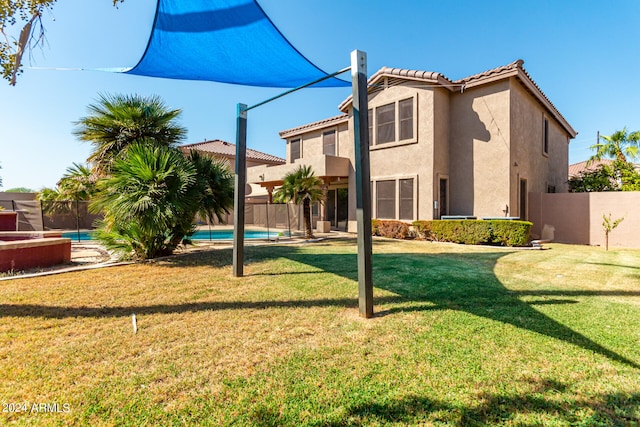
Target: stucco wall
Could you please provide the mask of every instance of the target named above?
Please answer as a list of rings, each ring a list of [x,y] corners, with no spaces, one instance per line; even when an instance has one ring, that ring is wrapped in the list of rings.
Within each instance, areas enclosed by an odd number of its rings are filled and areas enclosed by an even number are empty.
[[[568,141],[567,136],[560,125],[551,115],[546,113],[542,107],[526,89],[517,80],[511,79],[511,133],[512,155],[510,164],[511,178],[511,203],[513,216],[522,216],[518,209],[519,179],[526,179],[528,192],[546,192],[549,186],[555,187],[555,191],[561,193],[568,191],[567,177],[568,173]],[[548,119],[548,154],[543,152],[544,119]]]
[[[461,94],[457,94],[451,98],[450,137],[450,214],[457,215],[494,216],[504,216],[503,210],[509,202],[509,161],[510,109],[509,81],[501,81],[496,83],[470,89]]]
[[[565,193],[561,194],[529,193],[529,211],[530,219],[533,223],[532,237],[547,239],[562,243],[597,245],[604,246],[605,242],[605,235],[602,227],[603,215],[611,214],[612,219],[624,218],[617,228],[611,232],[609,239],[609,247],[640,248],[640,213],[637,208],[640,204],[640,192],[603,192],[599,193]]]

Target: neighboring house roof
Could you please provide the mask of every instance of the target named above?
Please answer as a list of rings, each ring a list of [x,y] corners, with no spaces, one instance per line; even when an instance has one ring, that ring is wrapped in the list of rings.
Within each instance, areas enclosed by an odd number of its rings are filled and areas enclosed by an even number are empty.
[[[279,132],[280,138],[286,138],[292,136],[318,128],[322,128],[326,127],[330,125],[336,125],[348,121],[348,114],[343,114],[318,121],[300,126],[295,128],[290,129]]]
[[[587,160],[569,165],[568,172],[569,178],[579,175],[586,172],[591,172],[596,170],[602,165],[611,165],[613,162],[613,160],[607,159],[603,159],[599,160],[592,160],[594,161]],[[634,164],[635,170],[640,170],[640,164]]]
[[[183,152],[187,152],[192,149],[203,152],[210,153],[217,156],[229,158],[235,158],[236,152],[236,145],[225,141],[220,140],[206,141],[184,145],[179,147]],[[286,163],[285,159],[255,150],[247,148],[246,153],[247,159],[268,163],[277,164],[282,164]]]
[[[458,80],[450,80],[440,73],[384,67],[370,77],[368,81],[368,89],[369,93],[380,90],[379,82],[386,77],[396,80],[388,80],[388,85],[398,84],[403,80],[411,80],[438,85],[451,91],[462,91],[477,86],[512,77],[516,77],[523,85],[551,114],[562,126],[573,139],[577,133],[546,96],[523,67],[524,61],[520,59],[509,64],[466,77]],[[352,99],[351,95],[338,106],[341,111],[345,112]]]

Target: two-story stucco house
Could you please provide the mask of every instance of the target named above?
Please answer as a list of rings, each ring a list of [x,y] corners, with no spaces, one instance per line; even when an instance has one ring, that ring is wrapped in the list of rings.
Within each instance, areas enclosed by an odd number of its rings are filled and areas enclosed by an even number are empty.
[[[407,221],[437,219],[447,215],[527,218],[528,192],[567,192],[568,144],[576,132],[526,72],[521,59],[508,65],[453,81],[438,73],[384,67],[368,80],[370,159],[373,218]],[[325,205],[318,210],[318,219],[330,222],[333,227],[356,229],[352,106],[349,97],[338,107],[344,114],[281,132],[280,136],[287,141],[286,164],[279,166],[261,166],[248,169],[248,181],[262,185],[269,191],[281,184],[284,174],[302,164],[310,165],[326,184],[327,198]]]

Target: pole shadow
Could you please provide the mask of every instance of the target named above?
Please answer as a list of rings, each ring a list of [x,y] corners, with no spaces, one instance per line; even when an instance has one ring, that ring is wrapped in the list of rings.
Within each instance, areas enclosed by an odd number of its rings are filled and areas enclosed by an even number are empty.
[[[534,305],[565,304],[579,304],[576,300],[567,299],[573,296],[639,296],[640,292],[598,291],[511,291],[504,286],[493,272],[497,260],[511,252],[505,251],[498,252],[425,254],[421,253],[379,253],[373,255],[373,275],[375,287],[390,291],[408,301],[419,304],[398,305],[376,315],[390,315],[396,312],[430,310],[458,310],[534,332],[578,346],[634,368],[640,369],[640,365],[634,361],[605,347],[535,309]],[[357,255],[348,253],[318,254],[306,252],[302,248],[288,247],[270,249],[264,256],[285,257],[298,262],[357,281]],[[554,300],[522,301],[522,296],[540,296],[567,297]],[[379,300],[374,299],[374,304],[381,304]]]

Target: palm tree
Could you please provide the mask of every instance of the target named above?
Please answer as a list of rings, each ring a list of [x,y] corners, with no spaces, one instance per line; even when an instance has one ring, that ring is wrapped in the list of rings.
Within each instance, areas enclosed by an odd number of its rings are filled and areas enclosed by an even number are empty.
[[[274,201],[279,202],[286,202],[291,201],[298,205],[302,202],[305,225],[306,239],[314,238],[311,223],[311,203],[321,201],[325,198],[321,187],[323,183],[321,179],[315,176],[310,166],[305,166],[301,165],[295,170],[285,175],[282,186],[274,192]]]
[[[183,222],[197,207],[197,200],[187,196],[196,182],[196,171],[178,149],[139,142],[131,145],[122,156],[116,158],[112,165],[111,176],[99,182],[100,192],[91,205],[92,211],[103,211],[105,216],[98,230],[98,237],[108,248],[119,252],[125,256],[131,255],[135,258],[144,259],[170,254],[184,237],[171,234],[177,230],[184,231]]]
[[[222,223],[224,214],[229,214],[234,202],[234,175],[230,168],[229,163],[223,160],[215,160],[210,157],[201,155],[197,150],[191,150],[186,159],[196,168],[196,172],[197,184],[193,187],[197,191],[198,203],[198,212],[202,217],[206,217],[211,223],[216,218]]]
[[[103,211],[105,216],[99,228],[97,236],[108,248],[116,251],[125,257],[144,259],[171,254],[184,238],[195,232],[194,217],[199,212],[211,218],[215,215],[220,219],[223,213],[228,213],[233,205],[233,177],[227,165],[192,153],[186,158],[177,148],[155,145],[145,140],[130,145],[125,152],[114,161],[110,177],[102,179],[99,184],[100,191],[91,206],[92,211]]]
[[[621,130],[615,132],[609,136],[604,135],[599,137],[605,142],[598,141],[598,143],[589,148],[596,150],[596,154],[590,158],[592,160],[600,160],[603,158],[613,158],[623,163],[627,163],[627,157],[634,158],[638,156],[638,147],[640,140],[640,131],[628,133],[627,128],[626,127]]]
[[[98,103],[89,105],[88,109],[90,114],[75,123],[76,127],[74,134],[81,140],[90,142],[94,147],[93,152],[87,160],[94,163],[94,172],[99,175],[105,175],[109,173],[112,165],[115,160],[125,148],[134,142],[144,140],[151,143],[164,146],[174,146],[186,137],[186,129],[176,124],[176,120],[181,113],[179,109],[170,110],[158,96],[143,97],[138,95],[104,95],[100,94]]]

